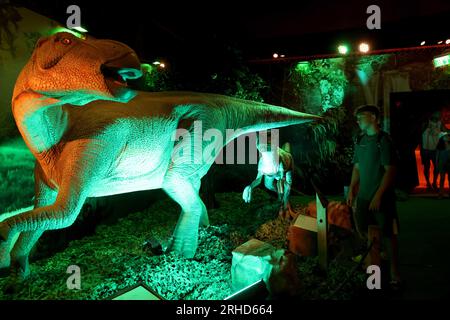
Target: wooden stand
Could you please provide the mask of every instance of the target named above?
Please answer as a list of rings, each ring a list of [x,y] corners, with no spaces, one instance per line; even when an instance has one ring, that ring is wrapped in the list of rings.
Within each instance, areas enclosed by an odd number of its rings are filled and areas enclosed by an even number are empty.
[[[329,201],[325,197],[316,187],[312,182],[312,184],[316,191],[316,196],[317,218],[309,217],[310,216],[299,215],[294,225],[299,228],[317,233],[317,241],[318,249],[319,265],[322,270],[326,272],[328,265],[328,241],[327,237],[328,227],[328,220],[327,209]]]

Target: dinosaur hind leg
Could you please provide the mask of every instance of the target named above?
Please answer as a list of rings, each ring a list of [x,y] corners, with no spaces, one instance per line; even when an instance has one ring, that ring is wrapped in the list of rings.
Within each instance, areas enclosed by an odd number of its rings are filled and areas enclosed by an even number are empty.
[[[200,178],[192,179],[185,179],[182,175],[171,172],[167,174],[163,184],[163,190],[175,201],[181,206],[182,210],[174,232],[173,237],[168,249],[173,250],[187,258],[192,258],[195,254],[198,244],[198,229],[201,219],[203,224],[208,223],[208,219],[205,206],[199,195]]]
[[[29,274],[29,263],[28,261],[30,252],[45,230],[41,229],[37,230],[29,231],[19,233],[17,238],[9,236],[18,240],[13,243],[7,243],[12,252],[7,251],[7,253],[10,258],[7,266],[11,265],[10,278],[8,282],[11,289],[26,278]],[[41,173],[38,162],[35,167],[35,192],[34,209],[50,205],[54,203],[57,196],[57,192],[53,190],[44,183],[41,178]]]

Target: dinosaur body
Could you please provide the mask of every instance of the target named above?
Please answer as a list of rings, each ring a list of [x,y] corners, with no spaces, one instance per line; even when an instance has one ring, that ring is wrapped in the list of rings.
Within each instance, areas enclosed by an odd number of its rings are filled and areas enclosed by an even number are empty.
[[[209,225],[205,206],[199,196],[200,181],[214,161],[214,156],[202,157],[200,162],[191,160],[193,156],[179,150],[191,150],[192,141],[197,141],[193,154],[203,153],[207,147],[219,150],[231,140],[242,134],[273,128],[313,121],[320,118],[280,107],[212,94],[181,92],[150,93],[131,91],[123,80],[139,76],[139,62],[132,49],[113,40],[78,39],[69,34],[63,33],[39,40],[31,59],[17,80],[12,104],[15,121],[27,145],[36,158],[35,179],[35,208],[0,222],[0,245],[13,247],[10,253],[13,273],[24,279],[28,271],[28,256],[31,248],[45,230],[60,229],[70,226],[75,220],[86,198],[161,188],[182,207],[182,211],[169,248],[189,258],[194,256],[197,246],[199,225]],[[205,140],[195,128],[195,122],[200,122],[203,132],[213,129],[227,139]],[[226,129],[241,130],[226,136]],[[183,139],[176,139],[176,132],[184,132]],[[16,233],[21,233],[16,243],[11,243]]]
[[[281,202],[279,213],[284,219],[292,216],[289,200],[292,182],[292,173],[294,169],[294,162],[292,157],[290,144],[286,143],[280,148],[276,146],[271,146],[269,141],[272,141],[268,138],[266,143],[263,144],[259,141],[257,141],[257,148],[261,153],[261,157],[258,163],[258,171],[257,176],[253,182],[244,189],[243,196],[244,201],[248,203],[251,201],[251,193],[253,189],[260,185],[263,179],[265,187],[269,190],[277,192],[278,198]]]

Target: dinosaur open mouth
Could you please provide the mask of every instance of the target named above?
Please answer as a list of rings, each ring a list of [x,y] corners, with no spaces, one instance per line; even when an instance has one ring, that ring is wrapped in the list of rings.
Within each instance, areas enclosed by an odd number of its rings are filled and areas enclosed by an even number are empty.
[[[120,89],[128,87],[127,80],[133,80],[138,78],[142,76],[142,72],[140,70],[140,64],[138,59],[133,55],[126,55],[125,57],[108,62],[101,65],[100,70],[104,77],[106,85],[112,94],[115,95]]]

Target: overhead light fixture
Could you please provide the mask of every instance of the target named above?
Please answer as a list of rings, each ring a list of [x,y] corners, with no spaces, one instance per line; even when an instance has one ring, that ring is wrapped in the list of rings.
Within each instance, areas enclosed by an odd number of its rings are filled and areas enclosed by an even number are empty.
[[[359,47],[359,51],[362,53],[367,53],[370,49],[369,45],[366,43],[364,42],[360,44]]]
[[[286,56],[283,54],[281,54],[280,57],[283,58]]]
[[[279,57],[280,56],[276,53],[274,53],[273,55],[273,59],[274,57],[275,59]]]
[[[70,29],[60,26],[58,26],[50,30],[49,34],[52,35],[62,32],[66,32],[71,34],[78,38],[83,39],[87,36],[83,34],[79,32],[78,32],[73,28],[74,29]]]
[[[338,51],[339,53],[344,55],[348,53],[349,51],[349,49],[347,45],[344,45],[342,44],[338,46]]]
[[[425,43],[427,42],[423,41],[419,44],[422,46],[426,44]]]

